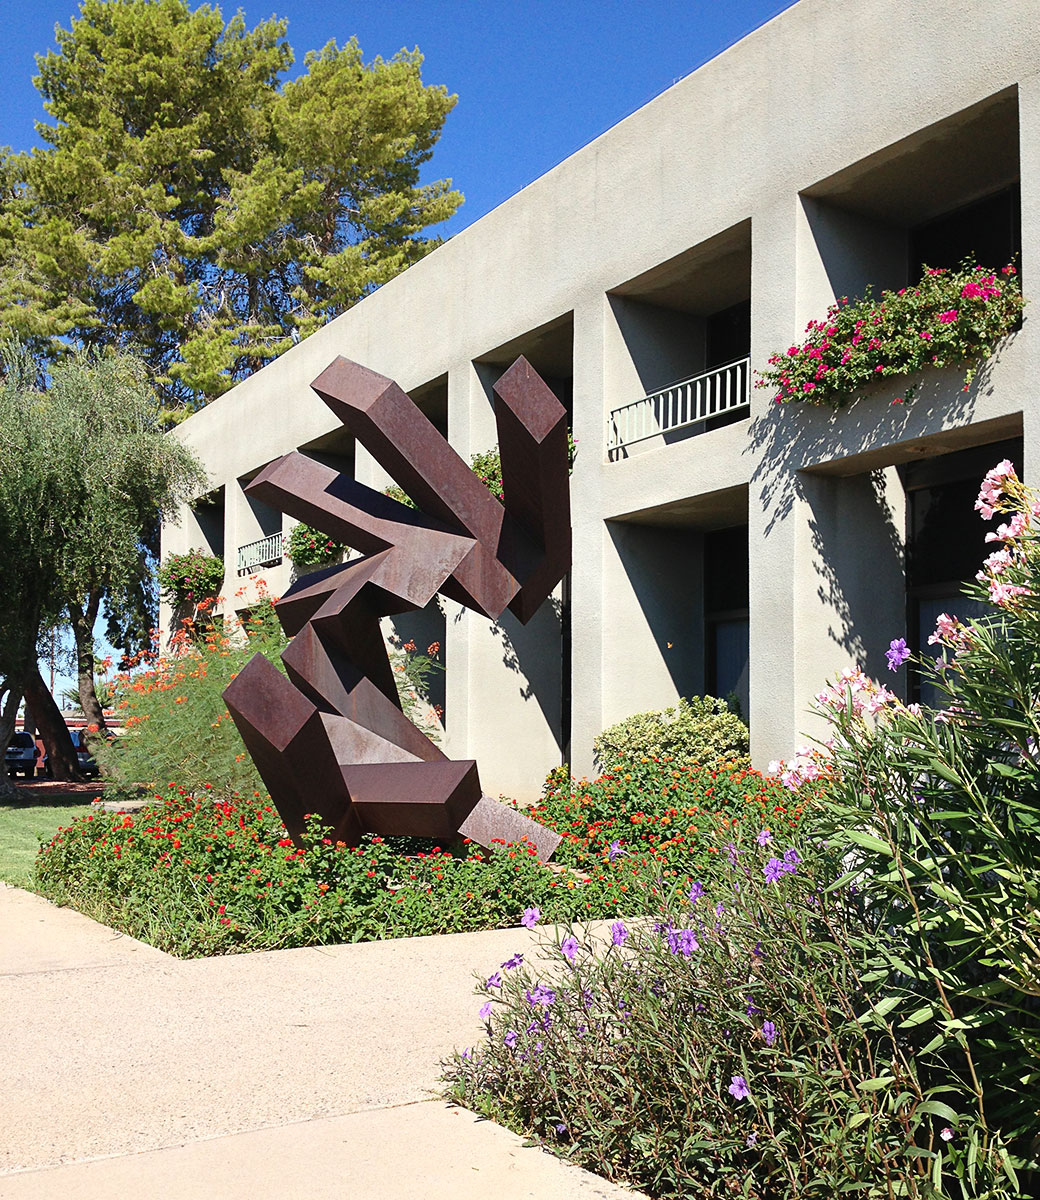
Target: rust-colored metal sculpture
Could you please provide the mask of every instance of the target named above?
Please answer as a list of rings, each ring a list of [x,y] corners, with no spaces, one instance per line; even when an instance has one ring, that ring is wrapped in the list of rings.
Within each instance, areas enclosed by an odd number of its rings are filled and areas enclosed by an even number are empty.
[[[452,761],[402,713],[379,618],[425,607],[438,592],[496,620],[508,609],[525,624],[569,570],[571,555],[566,410],[524,358],[518,359],[493,388],[505,501],[501,505],[395,382],[339,357],[311,385],[342,422],[419,505],[418,512],[294,451],[269,465],[247,486],[247,493],[349,545],[366,556],[301,579],[274,605],[290,643],[282,656],[288,677],[258,653],[223,693],[229,710],[291,836],[299,843],[307,814],[317,814],[343,842],[355,846],[365,833],[425,836],[448,840],[460,834],[482,844],[527,839],[546,860],[560,843],[558,835],[481,792],[475,761]]]

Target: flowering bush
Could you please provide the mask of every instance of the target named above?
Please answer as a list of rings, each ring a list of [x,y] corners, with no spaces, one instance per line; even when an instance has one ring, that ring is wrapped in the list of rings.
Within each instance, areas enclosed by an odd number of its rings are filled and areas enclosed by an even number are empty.
[[[882,686],[854,671],[817,697],[817,706],[830,723],[832,737],[809,763],[811,771],[826,770],[830,780],[822,817],[852,876],[866,881],[871,978],[887,1004],[889,1017],[917,1047],[922,1068],[945,1088],[959,1178],[983,1161],[1005,1178],[993,1195],[1036,1195],[1040,1182],[1036,1092],[1040,1079],[1040,758],[1040,541],[1036,526],[1040,499],[1020,482],[1006,460],[987,474],[975,507],[985,520],[997,513],[1009,519],[987,538],[998,544],[966,594],[994,606],[988,616],[966,623],[944,612],[930,640],[943,652],[938,662],[919,664],[949,699],[941,711],[903,703]],[[894,670],[908,657],[904,641],[895,638],[888,655]],[[805,763],[787,768],[795,786],[806,778]]]
[[[942,1098],[943,1090],[922,1080],[909,1042],[885,1018],[886,1004],[873,1004],[865,988],[861,905],[854,888],[832,886],[842,870],[839,857],[824,847],[750,830],[735,835],[714,878],[677,887],[654,922],[613,921],[608,931],[569,930],[545,940],[541,964],[514,955],[478,984],[487,1038],[446,1065],[450,1098],[524,1132],[604,1176],[632,1183],[656,1197],[831,1197],[851,1191],[867,1197],[934,1197],[965,1133]],[[992,1179],[987,1161],[976,1163],[978,1196]]]
[[[193,549],[184,554],[169,554],[156,570],[161,594],[164,600],[174,608],[186,602],[196,604],[217,594],[222,586],[224,577],[224,563],[221,557],[208,554],[200,549]]]
[[[824,321],[809,321],[806,340],[770,357],[768,370],[761,372],[755,386],[774,388],[776,403],[802,402],[839,408],[855,398],[857,392],[878,380],[905,376],[922,369],[968,363],[963,386],[967,391],[979,364],[1016,325],[1024,304],[1015,267],[1009,264],[998,272],[966,262],[955,271],[926,268],[918,286],[883,292],[876,300],[869,289],[861,299],[842,298],[829,308]],[[909,400],[915,388],[911,385],[893,404]]]
[[[709,696],[681,698],[677,707],[636,714],[604,730],[594,741],[595,758],[601,767],[615,770],[622,769],[626,762],[643,758],[670,757],[677,768],[699,764],[714,765],[724,762],[734,762],[741,766],[750,766],[748,730],[744,722],[730,710],[726,701]]]
[[[297,523],[291,530],[285,542],[284,554],[296,567],[328,563],[342,555],[347,548],[344,544],[338,543],[326,534],[303,523]]]
[[[142,786],[154,790],[174,778],[194,792],[210,788],[220,795],[247,794],[263,786],[227,710],[221,693],[255,653],[262,652],[275,662],[287,643],[261,580],[257,581],[261,599],[250,615],[232,625],[208,618],[213,601],[202,601],[195,616],[186,618],[171,639],[168,653],[155,653],[114,678],[114,708],[125,729],[124,736],[96,748],[96,755],[114,796],[135,797]]]
[[[391,636],[388,652],[402,709],[406,717],[430,739],[437,742],[442,731],[440,723],[444,711],[430,700],[431,676],[444,669],[438,658],[441,647],[439,642],[430,643],[425,653],[419,653],[413,641],[402,642],[397,636]]]

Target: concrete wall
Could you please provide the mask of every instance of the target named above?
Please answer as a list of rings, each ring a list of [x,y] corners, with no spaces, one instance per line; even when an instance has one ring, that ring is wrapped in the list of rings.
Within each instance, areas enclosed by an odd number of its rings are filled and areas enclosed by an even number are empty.
[[[591,740],[604,725],[631,711],[666,705],[704,669],[698,640],[699,534],[729,518],[717,497],[746,496],[751,579],[751,716],[753,756],[760,765],[788,753],[806,724],[805,706],[827,677],[854,659],[876,668],[881,650],[902,631],[901,498],[891,467],[910,458],[1024,431],[1028,470],[1040,455],[1040,414],[1031,382],[1040,376],[1039,323],[1030,317],[980,385],[964,394],[955,371],[930,379],[912,406],[892,405],[893,385],[839,414],[772,405],[765,391],[754,392],[750,419],[616,462],[606,462],[606,418],[611,408],[638,397],[658,364],[662,382],[696,355],[697,317],[616,293],[646,273],[691,253],[728,230],[751,223],[752,366],[799,337],[807,321],[841,293],[902,282],[907,227],[928,203],[936,213],[969,199],[957,156],[977,154],[979,185],[998,182],[1000,147],[988,136],[975,147],[956,121],[934,133],[929,128],[1007,90],[1000,114],[1017,109],[1024,279],[1029,286],[1040,267],[1040,25],[1035,0],[804,0],[675,86],[179,428],[176,434],[200,451],[214,483],[226,486],[228,597],[242,584],[234,570],[234,549],[256,525],[238,498],[238,481],[272,458],[333,431],[336,423],[307,385],[339,353],[395,378],[408,392],[447,376],[450,440],[464,458],[494,443],[487,356],[572,313],[574,430],[579,449],[571,484],[574,519],[572,761],[579,770],[591,768]],[[549,608],[524,632],[445,605],[447,748],[453,756],[477,756],[488,791],[531,797],[561,752],[560,629]],[[188,548],[197,532],[188,520],[164,532],[164,551]],[[386,477],[360,447],[356,475],[377,487]],[[276,594],[289,581],[286,568],[264,573]],[[686,645],[663,632],[684,622],[692,632]],[[682,650],[673,662],[662,637]]]

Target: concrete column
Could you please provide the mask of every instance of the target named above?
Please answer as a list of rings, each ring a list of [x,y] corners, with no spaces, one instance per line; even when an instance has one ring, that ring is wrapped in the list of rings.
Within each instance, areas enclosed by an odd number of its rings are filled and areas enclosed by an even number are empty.
[[[843,413],[829,422],[823,414],[805,412],[797,405],[775,405],[768,389],[756,391],[750,442],[755,459],[749,496],[751,727],[753,761],[761,769],[773,758],[788,757],[797,743],[823,729],[807,712],[813,696],[843,669],[856,663],[877,676],[885,672],[884,649],[905,631],[903,544],[906,505],[895,469],[842,476],[803,469],[809,463],[821,461],[820,447],[833,435],[836,458],[841,448]],[[856,280],[848,273],[866,269],[839,255],[838,233],[850,233],[852,257],[857,245],[854,228],[834,227],[818,219],[816,237],[800,199],[792,197],[753,219],[753,366],[763,365],[771,353],[801,339],[807,319],[822,317],[837,291],[832,277],[837,262],[858,291],[868,279]]]
[[[1019,117],[1019,144],[1021,183],[1022,276],[1027,295],[1037,296],[1037,284],[1040,279],[1040,74],[1033,74],[1018,85]],[[1034,389],[1040,374],[1040,316],[1034,311],[1035,303],[1027,310],[1022,329],[1015,335],[1015,355],[1022,358],[1025,377],[1033,382]],[[1023,420],[1024,453],[1026,478],[1032,486],[1040,485],[1040,405],[1033,403],[1024,405]]]
[[[444,749],[450,758],[472,757],[469,750],[470,710],[471,712],[469,613],[463,606],[454,601],[441,598],[441,605],[445,615],[445,634],[442,654],[445,665],[444,691],[445,727]],[[448,425],[451,445],[468,461],[470,440],[471,412],[475,382],[472,363],[467,359],[453,364],[448,371]]]
[[[782,406],[774,404],[769,389],[753,389],[749,446],[753,461],[748,496],[749,554],[750,729],[753,762],[762,769],[771,758],[788,756],[804,699],[797,693],[794,668],[796,629],[795,581],[802,499],[796,485],[795,468],[779,450],[788,442],[791,416]],[[752,216],[752,314],[751,367],[761,369],[772,352],[793,342],[802,327],[796,324],[798,199],[790,195]]]
[[[616,327],[607,297],[602,295],[574,309],[574,435],[578,449],[571,478],[571,509],[573,548],[570,593],[571,602],[572,652],[571,767],[576,775],[592,773],[592,742],[603,726],[603,665],[609,651],[604,609],[604,560],[607,535],[601,515],[606,477],[606,424],[609,389],[605,376],[605,332]]]

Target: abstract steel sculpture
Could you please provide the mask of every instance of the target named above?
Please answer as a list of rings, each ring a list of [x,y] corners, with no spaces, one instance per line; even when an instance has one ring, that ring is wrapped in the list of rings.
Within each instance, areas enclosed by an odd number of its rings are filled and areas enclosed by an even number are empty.
[[[499,503],[414,403],[393,381],[339,357],[311,385],[346,427],[420,506],[417,511],[295,451],[267,466],[245,491],[361,552],[365,556],[310,575],[292,586],[274,607],[290,642],[282,657],[287,677],[258,653],[225,691],[224,700],[291,837],[299,844],[308,813],[316,815],[347,845],[357,845],[365,833],[424,836],[448,841],[460,834],[488,847],[493,839],[516,842],[525,837],[546,861],[559,843],[558,835],[481,792],[475,761],[452,761],[402,713],[379,618],[424,608],[438,592],[496,620],[508,609],[525,624],[569,570],[571,555],[567,421],[564,407],[523,357],[518,359],[493,388],[505,503]]]

